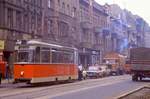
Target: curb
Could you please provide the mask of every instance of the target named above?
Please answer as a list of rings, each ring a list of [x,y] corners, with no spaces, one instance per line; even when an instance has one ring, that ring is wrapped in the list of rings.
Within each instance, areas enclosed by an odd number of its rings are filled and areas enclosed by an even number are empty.
[[[145,88],[150,88],[150,86],[143,86],[141,87],[140,87],[131,91],[130,91],[119,96],[113,99],[121,99],[127,96],[137,92]]]
[[[2,84],[8,84],[13,83],[14,80],[12,79],[8,79],[10,80],[4,79],[6,80],[2,80],[1,83]]]

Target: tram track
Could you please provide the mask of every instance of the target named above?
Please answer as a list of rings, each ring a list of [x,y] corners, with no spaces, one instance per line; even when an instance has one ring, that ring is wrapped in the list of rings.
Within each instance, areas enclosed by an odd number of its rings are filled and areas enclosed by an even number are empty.
[[[29,99],[45,96],[50,95],[54,96],[59,94],[55,94],[58,93],[59,93],[71,91],[75,89],[78,91],[77,89],[82,90],[86,89],[86,87],[91,87],[99,85],[99,86],[103,86],[111,84],[112,82],[108,81],[111,79],[115,79],[116,77],[107,77],[109,78],[95,79],[82,81],[80,82],[70,83],[58,85],[42,87],[39,88],[35,87],[35,88],[31,86],[32,87],[28,86],[28,90],[25,86],[25,88],[19,88],[17,87],[13,89],[11,89],[12,91],[11,93],[10,90],[5,90],[7,91],[3,92],[7,94],[1,94],[0,92],[0,99],[17,99],[19,97],[22,99]],[[112,83],[117,83],[125,80],[125,77],[121,78],[121,75],[120,77],[118,76],[117,78],[121,79],[118,81],[112,81],[114,82]]]

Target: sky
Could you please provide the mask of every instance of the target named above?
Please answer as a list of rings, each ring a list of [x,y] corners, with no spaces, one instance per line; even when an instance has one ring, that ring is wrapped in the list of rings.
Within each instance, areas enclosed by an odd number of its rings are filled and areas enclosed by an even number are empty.
[[[141,16],[144,20],[150,24],[150,0],[94,0],[96,1],[100,4],[102,4],[102,5],[106,3],[110,4],[114,4],[114,3],[119,5],[120,7],[124,9],[125,8],[132,12],[134,14]]]

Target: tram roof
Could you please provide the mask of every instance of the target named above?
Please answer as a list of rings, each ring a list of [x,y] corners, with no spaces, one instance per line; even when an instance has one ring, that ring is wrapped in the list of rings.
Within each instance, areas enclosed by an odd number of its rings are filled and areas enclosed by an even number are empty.
[[[49,46],[62,48],[64,46],[53,44],[47,43],[39,41],[31,40],[27,42],[27,44],[38,45],[42,45]]]
[[[60,48],[64,48],[76,50],[76,48],[64,46],[59,45],[55,44],[48,43],[40,41],[32,40],[31,40],[27,42],[27,44],[36,45],[40,45],[53,47]]]

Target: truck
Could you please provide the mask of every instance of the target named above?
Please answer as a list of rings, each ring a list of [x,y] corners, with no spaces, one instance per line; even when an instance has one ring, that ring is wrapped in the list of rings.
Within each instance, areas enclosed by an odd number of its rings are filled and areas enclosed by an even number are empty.
[[[126,58],[124,68],[124,72],[127,74],[131,74],[131,66],[130,59],[128,58]]]
[[[130,49],[130,57],[131,69],[132,79],[133,81],[137,81],[140,80],[140,82],[143,78],[150,77],[150,48],[140,47],[138,48],[134,48]]]
[[[111,53],[108,53],[104,56],[103,63],[104,64],[108,65],[108,69],[109,67],[111,71],[110,72],[111,75],[119,75],[123,74],[123,72],[125,61],[125,56],[122,55],[118,53],[114,52],[109,52]]]

